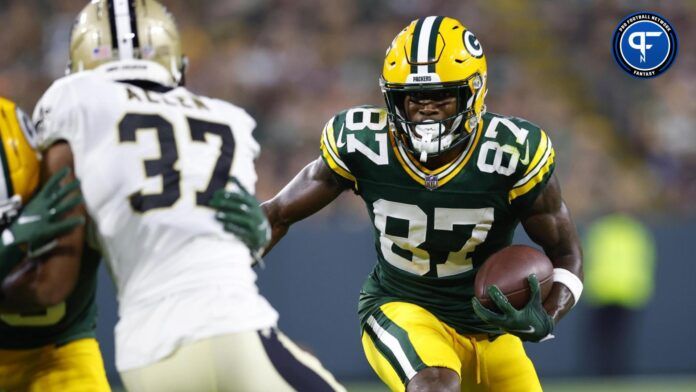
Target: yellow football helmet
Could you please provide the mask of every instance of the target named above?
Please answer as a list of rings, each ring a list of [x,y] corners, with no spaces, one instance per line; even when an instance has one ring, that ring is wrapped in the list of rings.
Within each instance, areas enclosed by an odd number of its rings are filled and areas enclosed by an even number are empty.
[[[36,132],[28,116],[11,101],[0,97],[0,135],[1,139],[0,148],[0,227],[4,227],[19,211],[24,203],[34,194],[39,182],[39,155],[36,149]]]
[[[481,116],[485,111],[484,99],[487,92],[486,82],[487,76],[486,60],[481,46],[475,35],[457,20],[449,17],[430,16],[413,21],[396,36],[387,50],[380,82],[393,130],[404,147],[424,161],[429,156],[436,156],[461,144],[476,130],[481,122]],[[453,96],[457,98],[457,114],[440,121],[415,122],[408,119],[404,107],[405,96],[426,93],[444,97]]]
[[[169,86],[183,85],[185,68],[187,63],[186,58],[182,55],[179,34],[173,17],[163,5],[154,0],[92,0],[78,15],[72,30],[70,44],[70,59],[67,74],[95,68],[103,64],[116,61],[126,62],[120,71],[116,66],[113,72],[123,72],[126,79],[135,77],[160,83]],[[166,71],[163,76],[160,67],[135,66],[127,63],[138,60],[147,60],[161,65]]]

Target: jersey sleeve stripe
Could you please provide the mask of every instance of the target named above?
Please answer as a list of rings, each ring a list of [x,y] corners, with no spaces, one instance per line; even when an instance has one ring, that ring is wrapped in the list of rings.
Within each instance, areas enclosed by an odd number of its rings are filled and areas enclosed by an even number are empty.
[[[328,141],[334,156],[342,165],[345,170],[349,171],[347,165],[340,159],[340,155],[338,147],[336,143],[336,138],[335,131],[333,125],[334,117],[326,124],[326,140]],[[339,135],[340,138],[340,132]]]
[[[544,165],[539,167],[539,169],[534,176],[521,186],[513,188],[509,193],[509,200],[510,202],[516,198],[522,196],[527,193],[531,190],[538,184],[543,181],[546,175],[550,171],[552,167],[554,162],[555,154],[554,150],[549,146],[548,151],[549,149],[550,153]]]
[[[331,149],[326,147],[324,142],[322,140],[321,147],[322,151],[322,155],[329,166],[332,170],[341,176],[351,181],[355,182],[355,177],[347,171],[342,168],[333,158],[329,152]]]
[[[336,144],[333,140],[333,117],[324,127],[324,129],[321,133],[321,138],[322,144],[330,151],[327,151],[331,156],[334,160],[340,163],[344,170],[349,171],[347,166],[343,162],[340,157]]]
[[[545,150],[542,157],[537,164],[533,166],[531,165],[529,166],[533,169],[527,171],[524,177],[514,184],[513,188],[519,187],[523,185],[527,182],[536,176],[536,175],[548,162],[549,157],[553,154],[553,147],[551,142],[547,141]]]
[[[350,171],[345,164],[340,158],[337,150],[334,144],[331,143],[333,135],[333,119],[328,122],[323,131],[320,146],[323,157],[333,171],[345,178],[353,182],[357,181],[355,178],[350,172]]]
[[[524,174],[525,177],[531,172],[533,168],[535,168],[544,155],[546,151],[548,142],[548,137],[545,132],[541,131],[541,139],[538,147],[532,160]]]
[[[336,146],[334,138],[333,121],[330,121],[325,127],[323,134],[323,140],[328,152],[333,160],[346,172],[350,172],[347,166],[340,157],[340,154]]]

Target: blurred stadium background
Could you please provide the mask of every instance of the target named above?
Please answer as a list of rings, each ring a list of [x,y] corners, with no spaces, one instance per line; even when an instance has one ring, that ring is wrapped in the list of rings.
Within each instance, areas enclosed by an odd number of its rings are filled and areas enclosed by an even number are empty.
[[[195,92],[232,101],[247,109],[258,121],[257,137],[263,149],[257,168],[260,177],[257,192],[261,201],[273,195],[302,167],[317,156],[322,124],[337,111],[359,104],[382,104],[377,80],[386,48],[395,34],[414,18],[434,14],[455,16],[476,33],[486,52],[489,65],[488,110],[526,118],[544,127],[554,141],[564,196],[582,232],[595,220],[614,211],[629,214],[649,230],[657,253],[655,268],[645,273],[655,288],[647,291],[647,302],[631,309],[631,323],[614,338],[631,337],[622,365],[607,378],[597,364],[604,348],[595,337],[604,327],[591,303],[582,303],[559,325],[555,341],[527,347],[547,391],[696,390],[696,240],[696,22],[696,1],[601,1],[597,0],[541,1],[490,0],[486,1],[402,0],[161,0],[176,16],[190,64],[186,82]],[[352,390],[383,390],[362,356],[356,312],[357,294],[363,279],[374,264],[372,236],[362,201],[347,194],[329,208],[295,228],[267,259],[267,269],[258,271],[262,290],[281,313],[280,325],[286,333],[314,353]],[[63,74],[67,59],[70,26],[86,0],[0,0],[0,94],[12,98],[29,112],[51,81]],[[636,80],[619,69],[611,55],[610,43],[614,28],[624,16],[640,10],[657,11],[674,25],[681,43],[675,64],[662,76],[649,80]],[[120,384],[113,365],[112,329],[117,316],[112,284],[102,270],[99,295],[100,315],[99,336],[111,380]],[[517,242],[529,242],[521,232]]]

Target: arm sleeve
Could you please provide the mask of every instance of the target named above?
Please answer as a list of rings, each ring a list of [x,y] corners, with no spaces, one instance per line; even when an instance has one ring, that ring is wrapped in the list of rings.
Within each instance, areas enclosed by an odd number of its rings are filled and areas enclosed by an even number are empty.
[[[530,135],[530,144],[537,147],[532,149],[534,152],[528,165],[522,166],[519,170],[518,179],[509,191],[509,201],[514,208],[522,210],[531,206],[542,191],[553,174],[555,167],[555,152],[550,139],[543,130],[539,130],[535,135]]]

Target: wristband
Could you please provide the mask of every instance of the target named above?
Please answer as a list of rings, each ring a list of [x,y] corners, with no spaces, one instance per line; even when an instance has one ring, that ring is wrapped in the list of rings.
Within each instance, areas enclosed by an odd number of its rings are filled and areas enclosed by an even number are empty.
[[[568,270],[563,268],[554,268],[553,275],[553,281],[560,283],[564,285],[570,290],[574,300],[573,306],[578,303],[580,297],[583,290],[583,284],[581,280],[574,274]]]

